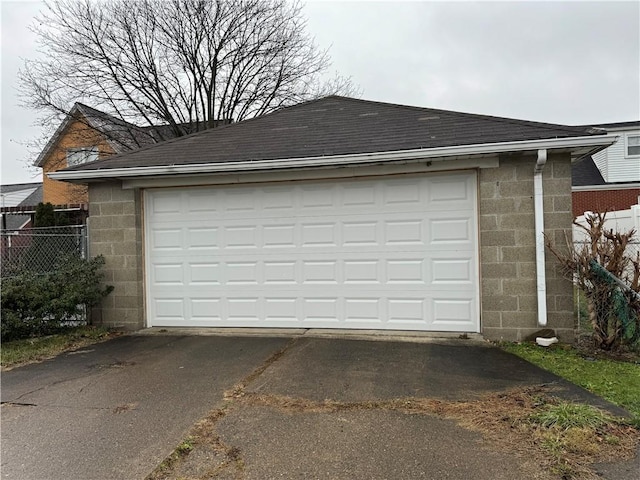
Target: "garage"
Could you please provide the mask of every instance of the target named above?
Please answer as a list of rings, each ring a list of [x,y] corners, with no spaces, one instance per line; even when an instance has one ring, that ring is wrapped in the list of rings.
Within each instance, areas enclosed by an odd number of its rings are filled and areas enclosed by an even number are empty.
[[[475,171],[307,181],[144,189],[144,222],[147,326],[315,328],[480,332],[479,309],[477,214],[477,179]]]

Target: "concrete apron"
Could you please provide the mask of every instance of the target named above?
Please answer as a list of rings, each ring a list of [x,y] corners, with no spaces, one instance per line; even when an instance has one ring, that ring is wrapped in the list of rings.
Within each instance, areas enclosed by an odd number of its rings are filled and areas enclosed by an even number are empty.
[[[257,337],[284,337],[295,338],[299,337],[314,338],[330,338],[334,339],[424,343],[464,340],[471,342],[485,343],[483,335],[476,333],[434,332],[391,330],[321,329],[251,328],[235,328],[229,327],[221,328],[209,327],[205,328],[193,327],[152,327],[133,332],[132,335],[185,335],[208,336]]]

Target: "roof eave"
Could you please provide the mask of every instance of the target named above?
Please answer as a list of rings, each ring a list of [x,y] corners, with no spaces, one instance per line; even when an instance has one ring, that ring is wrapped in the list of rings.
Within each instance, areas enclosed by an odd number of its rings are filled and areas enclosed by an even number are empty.
[[[327,156],[232,162],[149,166],[86,170],[63,170],[49,173],[48,176],[53,179],[80,183],[110,179],[116,179],[170,175],[225,173],[236,173],[252,171],[333,166],[337,167],[384,162],[401,162],[405,161],[445,159],[454,157],[534,151],[542,149],[553,150],[570,150],[575,157],[592,154],[613,144],[618,137],[614,135],[587,136],[519,141],[406,150],[398,151]]]

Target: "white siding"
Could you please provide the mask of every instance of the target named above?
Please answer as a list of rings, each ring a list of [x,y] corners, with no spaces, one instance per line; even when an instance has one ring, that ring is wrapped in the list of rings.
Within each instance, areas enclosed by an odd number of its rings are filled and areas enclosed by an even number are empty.
[[[608,168],[607,170],[608,163],[607,158],[608,160],[608,155],[609,147],[593,155],[592,154],[592,158],[595,164],[600,171],[605,181],[608,181]]]
[[[620,136],[617,142],[605,150],[593,156],[594,162],[601,172],[606,182],[625,182],[640,181],[640,157],[626,157],[626,137],[630,135],[640,135],[640,130],[632,131],[620,131],[610,130],[610,132]]]

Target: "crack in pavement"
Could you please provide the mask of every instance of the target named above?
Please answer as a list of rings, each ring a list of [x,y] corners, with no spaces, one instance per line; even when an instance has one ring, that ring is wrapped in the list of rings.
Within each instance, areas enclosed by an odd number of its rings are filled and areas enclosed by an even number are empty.
[[[299,337],[293,337],[280,349],[271,355],[261,364],[229,389],[224,392],[223,399],[226,403],[224,408],[212,410],[206,417],[198,422],[191,430],[186,439],[195,439],[192,448],[199,446],[223,455],[224,460],[208,469],[200,478],[212,478],[219,473],[233,469],[233,476],[238,480],[244,479],[244,462],[239,448],[235,446],[228,446],[215,432],[215,426],[219,420],[233,411],[235,400],[242,397],[246,394],[246,388],[264,373],[267,369],[281,358],[298,343]],[[186,462],[191,449],[184,453],[178,445],[170,455],[147,476],[145,480],[158,480],[166,478],[178,467]]]

